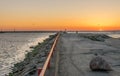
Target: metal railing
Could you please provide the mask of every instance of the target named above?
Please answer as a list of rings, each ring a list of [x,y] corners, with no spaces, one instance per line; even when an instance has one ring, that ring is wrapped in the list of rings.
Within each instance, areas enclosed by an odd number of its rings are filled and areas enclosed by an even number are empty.
[[[50,61],[54,51],[54,49],[58,40],[60,34],[58,33],[55,39],[51,49],[47,58],[44,64],[43,68],[38,68],[38,76],[44,76],[47,69],[48,68],[50,67]]]

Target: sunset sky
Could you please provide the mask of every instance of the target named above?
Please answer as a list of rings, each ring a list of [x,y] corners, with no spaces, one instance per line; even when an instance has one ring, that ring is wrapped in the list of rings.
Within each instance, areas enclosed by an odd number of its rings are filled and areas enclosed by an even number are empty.
[[[95,30],[99,31],[106,30],[120,30],[120,0],[0,0],[0,28],[3,30],[14,30],[12,29],[21,30],[65,30],[63,29],[72,30]]]

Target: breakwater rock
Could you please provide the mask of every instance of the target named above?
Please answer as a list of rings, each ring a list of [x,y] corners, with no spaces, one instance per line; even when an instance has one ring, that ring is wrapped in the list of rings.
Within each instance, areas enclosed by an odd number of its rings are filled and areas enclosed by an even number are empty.
[[[104,34],[87,34],[82,36],[85,38],[87,38],[94,41],[103,41],[101,42],[106,41],[104,40],[110,38],[110,37]]]
[[[90,61],[90,69],[93,71],[111,71],[112,70],[111,67],[107,61],[106,61],[101,57],[98,56],[94,58]]]
[[[53,35],[50,35],[48,39],[44,40],[44,42],[40,43],[38,43],[38,45],[34,47],[33,46],[30,48],[34,49],[30,51],[32,52],[27,53],[25,59],[21,62],[13,65],[15,66],[12,68],[12,72],[8,74],[10,75],[7,76],[37,76],[37,71],[38,67],[42,67],[46,59],[51,48],[55,38],[57,34]]]

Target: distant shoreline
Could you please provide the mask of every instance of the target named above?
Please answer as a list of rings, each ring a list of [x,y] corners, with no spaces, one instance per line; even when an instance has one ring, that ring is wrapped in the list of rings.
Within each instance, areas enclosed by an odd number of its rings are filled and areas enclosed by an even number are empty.
[[[53,33],[58,32],[60,31],[0,31],[0,33]],[[66,31],[69,32],[120,32],[120,30],[114,30],[112,31]],[[62,31],[63,31],[63,30],[62,29]]]
[[[0,33],[54,33],[58,31],[56,31],[1,31]]]

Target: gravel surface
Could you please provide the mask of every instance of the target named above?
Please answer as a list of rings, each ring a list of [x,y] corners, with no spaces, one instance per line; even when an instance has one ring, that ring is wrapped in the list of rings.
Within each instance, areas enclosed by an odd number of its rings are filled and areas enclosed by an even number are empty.
[[[58,74],[57,76],[120,76],[120,46],[120,41],[119,39],[115,39],[105,36],[106,35],[97,34],[98,37],[102,39],[102,41],[100,40],[97,41],[98,38],[94,40],[95,39],[91,39],[90,35],[91,37],[95,36],[94,38],[96,38],[96,34],[95,35],[93,34],[70,34],[64,33],[66,34],[62,34],[59,40],[59,44],[57,46],[57,51],[59,51],[59,59]],[[96,72],[91,71],[90,67],[89,69],[89,64],[91,60],[91,59],[95,57],[95,54],[97,54],[105,59],[112,67],[113,71],[105,72],[96,71]],[[103,36],[105,37],[102,37]]]

